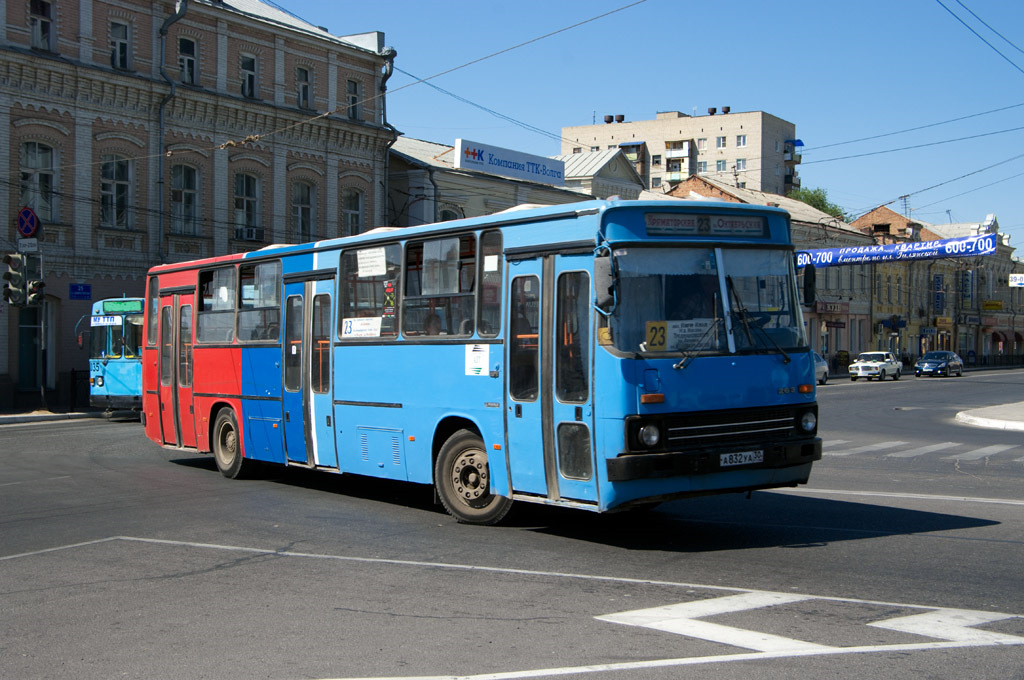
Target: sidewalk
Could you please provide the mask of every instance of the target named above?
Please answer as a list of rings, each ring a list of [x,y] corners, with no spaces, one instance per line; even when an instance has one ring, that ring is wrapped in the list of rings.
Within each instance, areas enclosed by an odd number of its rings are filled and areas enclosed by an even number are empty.
[[[34,422],[61,421],[66,420],[90,418],[104,418],[104,412],[100,410],[92,410],[77,412],[55,412],[47,410],[36,410],[31,412],[19,413],[0,413],[0,425]]]

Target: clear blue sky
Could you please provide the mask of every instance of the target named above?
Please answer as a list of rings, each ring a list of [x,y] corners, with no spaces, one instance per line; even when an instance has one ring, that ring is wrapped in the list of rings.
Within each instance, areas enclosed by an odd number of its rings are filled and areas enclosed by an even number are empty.
[[[449,96],[398,72],[389,83],[388,120],[407,136],[450,144],[460,137],[545,156],[558,154],[561,127],[602,122],[604,114],[624,114],[627,120],[651,120],[659,110],[705,115],[709,107],[731,106],[734,112],[762,110],[792,122],[805,144],[800,174],[804,188],[825,188],[828,198],[856,216],[884,203],[903,214],[903,194],[913,217],[930,223],[979,222],[992,212],[1024,258],[1024,1],[1011,0],[864,0],[855,3],[824,0],[690,2],[676,0],[480,0],[393,0],[387,3],[275,0],[279,7],[338,36],[380,30],[398,54],[395,67],[422,79],[469,64],[430,81]],[[475,63],[469,63],[610,12],[615,13]]]

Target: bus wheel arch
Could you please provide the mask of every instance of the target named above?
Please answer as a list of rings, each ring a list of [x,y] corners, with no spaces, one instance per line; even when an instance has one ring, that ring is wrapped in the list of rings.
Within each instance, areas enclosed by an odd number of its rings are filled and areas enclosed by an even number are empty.
[[[219,471],[227,478],[236,479],[243,477],[247,471],[248,465],[242,454],[241,435],[234,409],[229,406],[224,406],[215,411],[211,433],[210,445]]]
[[[496,524],[504,518],[511,506],[511,498],[490,493],[490,466],[486,449],[480,435],[472,425],[467,423],[471,429],[459,428],[446,437],[436,436],[435,443],[443,439],[439,448],[435,445],[434,484],[437,495],[447,511],[461,523],[487,525]]]

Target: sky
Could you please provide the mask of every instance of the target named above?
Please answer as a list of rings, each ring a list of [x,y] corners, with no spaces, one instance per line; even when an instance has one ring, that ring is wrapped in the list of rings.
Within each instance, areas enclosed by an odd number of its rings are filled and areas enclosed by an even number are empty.
[[[388,121],[407,136],[449,145],[462,138],[542,156],[559,155],[561,128],[602,122],[605,114],[623,114],[627,121],[652,120],[660,110],[707,116],[707,108],[729,106],[733,112],[763,111],[793,123],[804,146],[798,173],[805,189],[821,189],[853,218],[881,205],[933,224],[981,222],[991,213],[1024,258],[1024,3],[1019,0],[820,0],[691,2],[680,0],[397,0],[384,3],[313,0],[275,0],[271,3],[338,36],[381,30],[397,54],[386,103]]]

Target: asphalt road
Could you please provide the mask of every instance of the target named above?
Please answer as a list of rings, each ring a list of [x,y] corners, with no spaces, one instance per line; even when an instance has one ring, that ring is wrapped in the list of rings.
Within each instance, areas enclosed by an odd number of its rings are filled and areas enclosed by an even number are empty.
[[[640,515],[606,516],[534,506],[517,507],[501,527],[456,525],[421,487],[279,469],[244,482],[222,479],[210,458],[163,450],[145,439],[138,423],[88,420],[0,427],[0,678],[271,678],[452,677],[703,678],[1024,677],[1024,581],[1019,572],[1024,534],[1024,436],[962,426],[953,420],[956,409],[1020,400],[1024,372],[1005,372],[929,381],[830,383],[818,392],[826,451],[807,488],[680,501]]]

